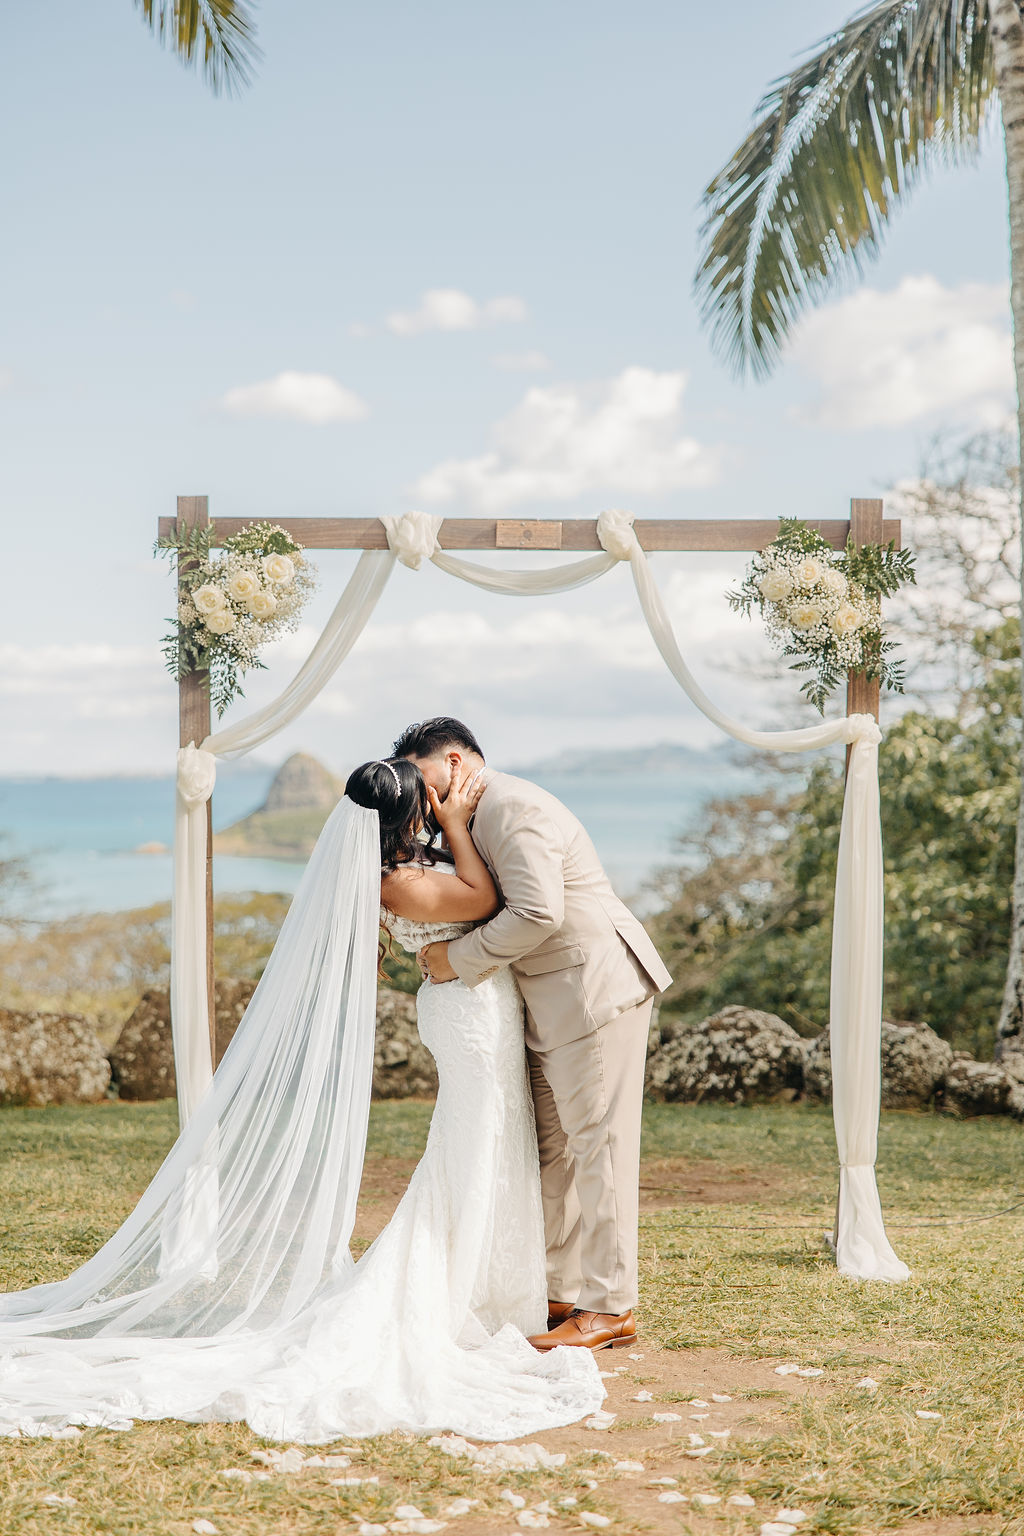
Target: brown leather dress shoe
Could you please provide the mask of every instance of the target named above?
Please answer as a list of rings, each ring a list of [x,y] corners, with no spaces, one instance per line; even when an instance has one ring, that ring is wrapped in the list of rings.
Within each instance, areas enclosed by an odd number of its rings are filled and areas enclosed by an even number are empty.
[[[530,1337],[529,1342],[538,1351],[545,1352],[563,1345],[588,1348],[593,1351],[635,1344],[637,1339],[635,1321],[631,1310],[623,1314],[605,1314],[573,1308],[565,1320],[543,1335]]]
[[[575,1309],[575,1303],[563,1302],[557,1302],[549,1300],[547,1304],[548,1313],[547,1318],[547,1330],[552,1330],[566,1320]]]

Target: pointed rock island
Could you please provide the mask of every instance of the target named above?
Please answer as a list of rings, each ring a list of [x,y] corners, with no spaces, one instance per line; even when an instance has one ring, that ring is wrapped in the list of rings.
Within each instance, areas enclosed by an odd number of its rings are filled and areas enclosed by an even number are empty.
[[[213,846],[215,853],[288,860],[307,860],[324,824],[343,793],[345,783],[310,754],[295,753],[286,760],[276,774],[263,805],[248,816],[214,835]]]

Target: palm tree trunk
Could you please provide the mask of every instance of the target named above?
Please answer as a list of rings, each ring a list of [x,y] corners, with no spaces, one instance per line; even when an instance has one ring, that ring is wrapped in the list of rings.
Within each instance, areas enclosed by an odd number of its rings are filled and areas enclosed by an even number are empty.
[[[1014,336],[1014,358],[1017,392],[1019,441],[1024,445],[1024,25],[1017,0],[990,0],[989,15],[997,84],[1004,130],[1007,170],[1011,264],[1011,302]],[[996,1042],[996,1057],[1010,1051],[1024,1051],[1024,740],[1022,736],[1022,793],[1018,811],[1015,871],[1008,966]],[[1024,637],[1024,521],[1022,517],[1022,633]],[[1021,687],[1024,698],[1024,661],[1022,657]],[[1021,475],[1021,492],[1024,497],[1024,479]]]

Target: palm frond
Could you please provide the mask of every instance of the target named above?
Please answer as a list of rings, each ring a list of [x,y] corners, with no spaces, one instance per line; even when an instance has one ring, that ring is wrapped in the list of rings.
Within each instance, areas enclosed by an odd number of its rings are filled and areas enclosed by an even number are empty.
[[[703,315],[715,343],[738,371],[769,372],[795,320],[845,267],[855,270],[876,253],[884,225],[895,202],[905,195],[929,162],[973,157],[995,86],[987,0],[878,0],[826,41],[792,73],[774,84],[758,106],[754,128],[708,187],[696,284]]]
[[[223,88],[229,92],[251,84],[254,68],[262,56],[256,42],[255,0],[133,0],[152,32],[186,64],[200,61],[205,79],[216,94]]]

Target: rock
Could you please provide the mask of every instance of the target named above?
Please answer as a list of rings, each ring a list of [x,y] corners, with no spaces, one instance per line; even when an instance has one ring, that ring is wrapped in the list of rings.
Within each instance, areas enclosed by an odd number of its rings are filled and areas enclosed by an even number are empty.
[[[800,1094],[803,1077],[803,1043],[794,1029],[775,1015],[739,1006],[729,1006],[695,1026],[674,1026],[670,1039],[665,1038],[648,1062],[647,1091],[651,1099],[675,1102],[792,1100]]]
[[[1000,1114],[1009,1114],[1018,1119],[1024,1119],[1024,1086],[1007,1071],[1003,1063],[980,1062],[963,1052],[956,1052],[946,1071],[944,1087],[944,1105],[947,1110],[964,1117]]]
[[[299,860],[307,860],[328,817],[344,791],[344,783],[312,756],[300,753],[290,756],[277,772],[262,806],[238,822],[213,834],[214,851],[234,855]]]
[[[377,1009],[377,1029],[374,1064],[373,1093],[375,1098],[390,1099],[416,1096],[433,1097],[437,1090],[437,1076],[433,1058],[420,1039],[417,1029],[415,999],[410,994],[381,988],[378,992]]]
[[[52,1104],[93,1103],[104,1100],[112,1073],[100,1042],[88,1022],[79,1015],[0,1009],[0,1105],[42,1106]]]
[[[952,1048],[926,1024],[883,1020],[881,1027],[881,1103],[884,1108],[923,1107],[933,1102],[941,1089],[948,1066],[953,1059]],[[827,1028],[809,1043],[804,1070],[805,1091],[809,1097],[830,1101],[832,1089],[829,1035]]]
[[[113,1077],[122,1099],[140,1101],[173,1098],[176,1092],[170,1019],[169,992],[165,989],[149,989],[142,997],[122,1029],[109,1054]],[[215,1007],[217,1058],[219,1064],[255,989],[255,982],[219,976],[215,982]]]
[[[144,993],[110,1052],[110,1065],[122,1099],[147,1100],[174,1097],[176,1091],[170,1021],[169,994],[165,989],[153,989]],[[435,1095],[438,1080],[432,1057],[419,1038],[416,1026],[415,1000],[410,995],[381,988],[378,994],[376,1041],[373,1086],[375,1098],[394,1098]],[[217,1060],[221,1060],[256,986],[253,982],[218,976],[215,985]]]
[[[1024,1085],[1024,1049],[1020,1048],[1019,1037],[1014,1037],[1014,1044],[1011,1048],[1004,1047],[1001,1051],[997,1049],[996,1058],[999,1064],[1007,1074],[1020,1084]]]

